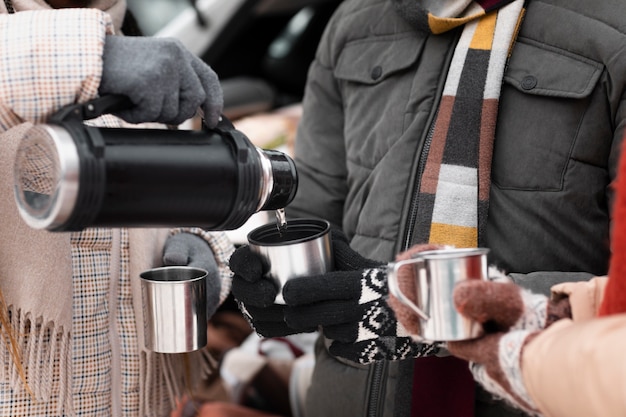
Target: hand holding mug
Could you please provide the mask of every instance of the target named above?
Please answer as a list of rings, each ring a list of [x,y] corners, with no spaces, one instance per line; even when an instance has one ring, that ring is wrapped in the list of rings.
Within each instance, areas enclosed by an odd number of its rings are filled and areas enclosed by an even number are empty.
[[[390,299],[390,303],[402,323],[416,340],[431,343],[470,339],[482,335],[482,326],[471,318],[465,317],[455,310],[453,303],[453,290],[458,283],[475,280],[482,281],[488,278],[487,254],[489,250],[485,248],[446,248],[423,245],[417,245],[399,256],[399,260],[388,265]]]
[[[303,327],[292,327],[285,322],[285,302],[283,298],[283,287],[287,281],[301,276],[321,274],[333,268],[333,256],[330,235],[330,226],[327,221],[316,219],[296,219],[289,221],[286,229],[279,229],[275,223],[269,223],[252,230],[248,235],[249,244],[238,248],[230,258],[230,267],[233,272],[232,292],[243,314],[258,334],[265,337],[278,337],[297,333],[315,331],[317,326]]]
[[[449,342],[447,346],[450,354],[469,361],[474,378],[490,392],[505,399],[516,407],[529,412],[536,412],[536,407],[526,391],[523,382],[520,368],[522,349],[537,334],[558,319],[571,316],[568,299],[564,298],[557,301],[550,300],[544,295],[531,293],[510,281],[502,280],[496,281],[471,281],[458,284],[454,292],[454,303],[458,311],[466,317],[481,323],[486,334],[482,337],[472,340]]]

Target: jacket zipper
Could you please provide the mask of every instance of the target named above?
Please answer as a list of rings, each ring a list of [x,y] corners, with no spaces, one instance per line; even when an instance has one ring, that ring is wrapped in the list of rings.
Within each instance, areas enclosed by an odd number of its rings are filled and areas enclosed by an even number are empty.
[[[424,169],[433,135],[435,122],[437,118],[438,110],[431,122],[428,133],[421,151],[419,162],[417,168],[418,181],[413,192],[405,236],[403,240],[403,245],[401,250],[403,251],[409,248],[413,234],[412,232],[416,223],[418,206],[418,199],[420,183],[419,179]],[[386,373],[388,365],[386,361],[377,362],[372,365],[372,380],[370,384],[370,394],[367,411],[368,417],[377,417],[381,415],[380,410],[380,400],[383,382],[383,375]]]
[[[403,240],[402,251],[409,249],[417,217],[418,203],[418,199],[420,183],[419,178],[420,178],[425,166],[434,131],[435,122],[437,118],[438,112],[437,110],[430,124],[429,130],[420,154],[419,162],[417,168],[417,183],[413,192],[405,236]],[[367,417],[377,417],[381,415],[380,410],[381,394],[383,382],[383,375],[386,373],[388,365],[386,361],[381,361],[372,364],[372,379],[370,385],[370,394],[367,411]]]
[[[379,417],[381,414],[380,410],[381,394],[383,383],[383,377],[386,373],[388,365],[386,361],[382,361],[373,363],[372,375],[372,379],[370,385],[370,394],[367,411],[367,417]]]
[[[403,251],[408,249],[411,245],[413,236],[413,232],[417,221],[419,191],[421,183],[421,178],[425,168],[433,135],[438,114],[438,109],[435,113],[431,123],[421,151],[416,173],[417,179],[415,187],[413,191],[405,235],[401,249]]]
[[[441,79],[436,98],[433,107],[435,110],[432,118],[430,121],[428,131],[419,154],[419,161],[415,173],[415,185],[412,191],[411,203],[408,211],[409,215],[407,221],[403,239],[399,251],[407,250],[411,246],[414,233],[414,229],[417,221],[417,213],[419,208],[418,199],[422,175],[424,171],[430,148],[439,111],[439,106],[443,96],[446,76],[444,75]],[[451,46],[448,51],[448,55],[445,62],[446,71],[442,71],[442,75],[447,73],[450,68],[456,45],[457,45],[461,35],[460,29],[456,34]]]
[[[437,94],[436,101],[432,104],[435,111],[429,124],[429,128],[420,151],[419,158],[415,173],[416,182],[412,192],[411,203],[408,211],[409,215],[405,227],[406,227],[402,241],[401,251],[407,250],[411,245],[413,236],[413,232],[417,219],[419,190],[421,183],[421,176],[424,170],[433,136],[435,125],[438,115],[439,104],[442,98],[445,81],[445,77],[443,77]],[[377,417],[381,416],[380,407],[382,387],[384,383],[383,375],[387,372],[388,365],[386,361],[373,363],[372,370],[372,378],[369,391],[370,396],[367,406],[367,417]],[[449,69],[454,52],[455,47],[451,47],[446,61],[445,68]],[[461,33],[459,30],[453,45],[457,44]]]

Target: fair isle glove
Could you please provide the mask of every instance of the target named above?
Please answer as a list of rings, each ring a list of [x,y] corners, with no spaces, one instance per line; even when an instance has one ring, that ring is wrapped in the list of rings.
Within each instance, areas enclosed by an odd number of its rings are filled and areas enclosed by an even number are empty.
[[[172,38],[163,38],[108,35],[104,44],[102,77],[98,94],[105,95],[126,95],[135,106],[112,113],[130,123],[156,122],[177,125],[194,116],[199,108],[203,111],[206,125],[211,128],[217,126],[223,107],[223,93],[216,73],[204,62],[184,47],[180,41]]]
[[[337,230],[332,230],[331,234],[334,250],[335,270],[325,274],[292,279],[285,284],[283,293],[287,306],[285,310],[285,320],[291,328],[310,328],[320,326],[324,336],[332,341],[329,348],[330,353],[357,363],[366,364],[383,360],[397,360],[435,354],[439,348],[435,345],[417,344],[397,321],[393,312],[387,303],[388,292],[386,264],[364,258],[350,248],[347,238],[343,233]]]
[[[192,233],[183,232],[169,235],[165,242],[163,250],[163,266],[186,266],[199,268],[207,271],[207,317],[210,318],[215,312],[220,304],[221,283],[218,266],[211,248],[207,242],[201,237]]]
[[[521,372],[521,357],[525,345],[542,330],[557,320],[572,316],[567,298],[553,302],[543,295],[532,293],[510,282],[498,281],[469,281],[458,284],[454,292],[454,303],[460,313],[483,324],[486,335],[474,340],[452,342],[448,342],[447,347],[451,354],[470,362],[470,368],[476,380],[489,392],[530,414],[536,415],[539,413],[532,399],[528,394],[524,385]]]

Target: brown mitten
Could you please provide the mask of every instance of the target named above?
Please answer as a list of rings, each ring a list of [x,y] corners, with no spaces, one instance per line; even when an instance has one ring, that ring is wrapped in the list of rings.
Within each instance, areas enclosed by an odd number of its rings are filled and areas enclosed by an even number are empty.
[[[537,413],[536,407],[526,391],[522,379],[520,366],[523,347],[539,332],[558,319],[572,316],[567,298],[552,302],[545,296],[527,291],[511,282],[468,281],[457,284],[454,294],[455,306],[460,313],[483,324],[486,335],[474,340],[452,342],[448,342],[447,346],[450,353],[469,362],[474,378],[490,392],[529,413]]]

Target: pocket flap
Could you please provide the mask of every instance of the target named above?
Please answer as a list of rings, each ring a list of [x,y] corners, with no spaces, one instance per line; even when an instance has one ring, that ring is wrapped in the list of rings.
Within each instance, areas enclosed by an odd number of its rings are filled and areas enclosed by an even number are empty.
[[[526,40],[518,40],[514,48],[504,80],[511,85],[524,93],[567,98],[583,98],[590,94],[599,78],[603,68],[602,64],[573,53],[544,45],[536,45]]]
[[[418,38],[413,37],[395,38],[397,37],[355,42],[345,45],[333,74],[339,79],[358,82],[365,84],[377,84],[392,74],[407,68],[414,63],[423,45]]]

